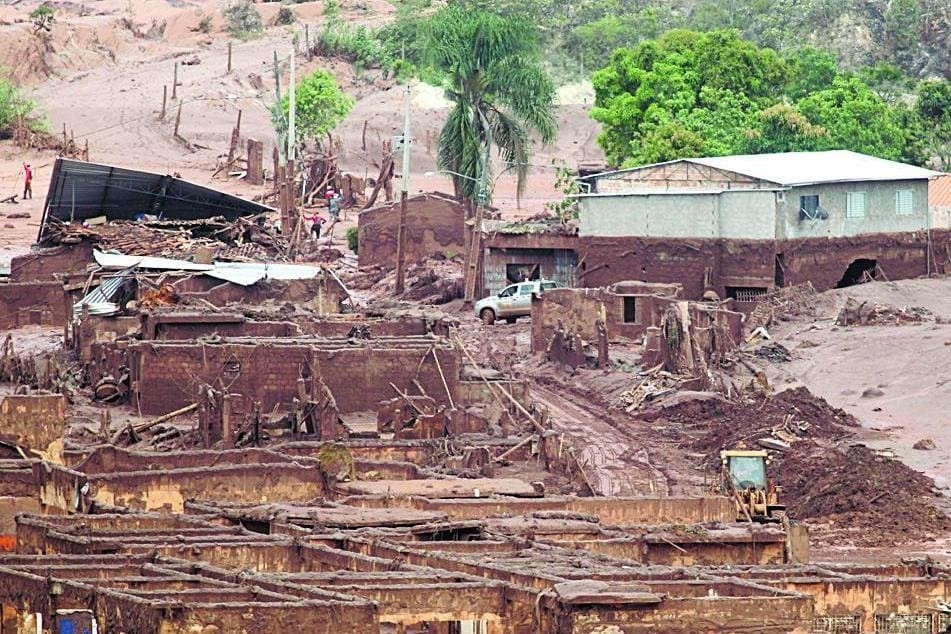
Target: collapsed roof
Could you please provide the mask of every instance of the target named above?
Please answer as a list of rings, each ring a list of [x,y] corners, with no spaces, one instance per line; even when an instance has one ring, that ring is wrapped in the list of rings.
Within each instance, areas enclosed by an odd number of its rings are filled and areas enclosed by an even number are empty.
[[[233,221],[239,217],[274,211],[272,208],[229,194],[189,182],[177,177],[101,164],[89,163],[59,157],[54,164],[38,240],[42,239],[51,218],[66,222],[79,222],[104,215],[107,220],[132,220],[141,214],[153,215],[164,220],[193,220],[217,216]]]

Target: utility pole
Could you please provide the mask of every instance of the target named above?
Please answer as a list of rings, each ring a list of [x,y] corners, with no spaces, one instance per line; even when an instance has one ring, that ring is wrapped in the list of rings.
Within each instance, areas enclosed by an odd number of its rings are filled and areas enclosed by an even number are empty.
[[[295,160],[296,122],[296,76],[295,53],[292,48],[290,56],[289,104],[288,141],[287,157],[289,161]]]
[[[287,163],[285,192],[286,190],[286,213],[288,230],[288,235],[292,235],[292,241],[297,235],[297,226],[300,220],[296,211],[296,194],[294,185],[295,179],[296,129],[296,76],[295,51],[292,47],[290,55],[290,75],[288,92],[289,104],[289,112],[287,142]]]
[[[478,189],[476,193],[476,210],[474,223],[470,230],[470,237],[466,259],[466,268],[464,278],[464,302],[466,306],[471,305],[475,298],[476,285],[478,274],[481,250],[482,226],[485,206],[488,201],[489,158],[491,153],[492,139],[491,133],[489,133],[480,163],[480,172],[477,184]]]
[[[395,294],[399,295],[403,293],[405,285],[405,258],[406,226],[407,206],[409,186],[410,156],[411,134],[410,128],[411,106],[411,87],[407,84],[406,89],[403,139],[403,153],[402,180],[399,223],[397,237],[397,266],[396,271]]]

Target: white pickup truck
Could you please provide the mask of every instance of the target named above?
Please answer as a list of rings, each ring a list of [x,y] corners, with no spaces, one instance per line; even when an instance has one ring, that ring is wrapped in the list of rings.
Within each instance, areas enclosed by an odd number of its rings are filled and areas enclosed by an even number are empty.
[[[504,318],[507,323],[514,323],[518,317],[531,315],[531,304],[533,296],[539,296],[546,290],[559,287],[556,282],[549,280],[533,280],[510,285],[497,294],[479,300],[474,307],[475,313],[486,325],[490,325],[500,318]]]

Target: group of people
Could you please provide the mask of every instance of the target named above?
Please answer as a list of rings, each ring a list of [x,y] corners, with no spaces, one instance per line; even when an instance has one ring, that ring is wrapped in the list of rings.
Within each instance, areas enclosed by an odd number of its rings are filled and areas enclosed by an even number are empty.
[[[328,188],[325,194],[325,198],[328,204],[328,211],[332,224],[339,220],[340,206],[342,198],[339,193],[330,188]],[[305,221],[311,222],[310,231],[313,240],[317,240],[320,238],[322,229],[327,220],[315,212],[312,216],[304,216]]]

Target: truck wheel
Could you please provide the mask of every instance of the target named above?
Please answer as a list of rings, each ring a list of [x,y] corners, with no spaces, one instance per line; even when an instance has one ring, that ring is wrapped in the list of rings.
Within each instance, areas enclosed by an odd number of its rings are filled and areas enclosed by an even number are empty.
[[[511,324],[512,324],[516,323],[517,319],[516,317],[510,317],[506,318],[506,323]]]
[[[495,321],[495,312],[490,308],[484,308],[480,313],[481,321],[486,325],[492,325]]]

